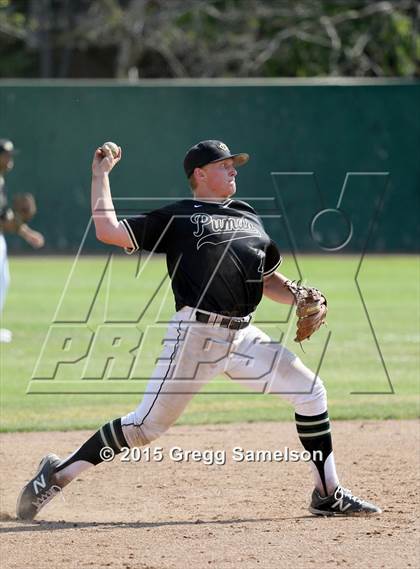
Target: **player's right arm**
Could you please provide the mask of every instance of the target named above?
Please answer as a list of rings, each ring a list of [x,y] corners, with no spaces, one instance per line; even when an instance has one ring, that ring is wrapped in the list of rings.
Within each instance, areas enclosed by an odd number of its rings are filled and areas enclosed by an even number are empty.
[[[132,242],[125,227],[117,219],[112,199],[109,180],[109,174],[113,168],[121,158],[121,148],[119,148],[119,154],[114,158],[109,148],[102,149],[98,148],[95,152],[92,164],[91,200],[92,216],[94,221],[97,239],[105,243],[115,245],[124,248],[128,248],[132,247]]]

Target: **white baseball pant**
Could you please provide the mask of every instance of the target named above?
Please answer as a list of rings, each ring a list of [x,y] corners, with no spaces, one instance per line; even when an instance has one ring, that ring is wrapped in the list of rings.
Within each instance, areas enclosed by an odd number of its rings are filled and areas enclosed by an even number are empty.
[[[297,356],[253,325],[240,330],[232,330],[216,325],[202,323],[195,320],[195,308],[185,307],[175,314],[168,327],[164,342],[164,347],[141,402],[135,411],[122,418],[122,426],[125,437],[130,447],[146,445],[160,436],[176,421],[192,398],[215,376],[223,373],[232,380],[261,393],[275,394],[288,400],[299,414],[312,416],[323,413],[327,408],[326,392],[322,380],[306,367]]]
[[[6,241],[3,234],[0,232],[0,315],[2,311],[4,306],[4,305],[8,287],[9,286],[10,278],[8,262],[7,255],[7,248]]]

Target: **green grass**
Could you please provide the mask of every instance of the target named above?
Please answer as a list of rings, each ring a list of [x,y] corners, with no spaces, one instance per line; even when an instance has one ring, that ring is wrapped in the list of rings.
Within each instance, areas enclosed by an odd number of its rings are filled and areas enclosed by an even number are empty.
[[[305,278],[323,290],[329,301],[328,325],[304,345],[305,353],[292,340],[287,324],[275,324],[276,320],[287,320],[288,308],[263,300],[257,312],[257,321],[265,321],[259,326],[277,339],[283,331],[287,336],[286,345],[298,354],[309,367],[316,369],[329,332],[331,336],[320,373],[328,389],[330,413],[335,419],[368,418],[413,418],[418,416],[419,366],[419,262],[415,256],[367,256],[360,273],[359,282],[393,387],[392,393],[354,282],[359,257],[339,256],[301,256],[299,262]],[[63,321],[82,321],[88,312],[106,260],[100,257],[82,258],[68,281],[73,258],[32,257],[11,259],[12,284],[7,300],[2,326],[10,328],[15,335],[12,344],[1,344],[1,431],[95,428],[111,418],[125,414],[136,406],[143,383],[134,381],[80,380],[85,361],[61,367],[57,378],[47,381],[31,380],[35,366],[67,281],[68,287],[56,319]],[[201,395],[197,395],[178,422],[188,424],[292,419],[293,408],[275,396],[250,394],[226,379],[216,378]],[[147,265],[136,281],[133,277],[137,259],[115,256],[89,315],[88,327],[94,331],[107,311],[108,319],[128,320],[139,315],[166,273],[164,261],[157,260]],[[143,330],[158,319],[163,320],[173,313],[173,298],[165,280],[141,321],[139,329]],[[147,377],[159,352],[164,326],[149,327],[140,360],[142,376]],[[104,351],[98,347],[90,363],[91,376],[104,366]],[[42,371],[51,370],[57,354],[52,343],[43,356]],[[79,324],[79,346],[73,343],[72,348],[83,352],[85,338],[89,331],[86,324]],[[283,264],[282,271],[293,279],[298,277],[291,257]],[[76,390],[97,391],[89,394],[35,394],[35,392],[64,390],[70,392]],[[57,346],[62,346],[64,336],[62,323]],[[117,371],[124,373],[124,361]],[[122,390],[131,393],[123,396]]]

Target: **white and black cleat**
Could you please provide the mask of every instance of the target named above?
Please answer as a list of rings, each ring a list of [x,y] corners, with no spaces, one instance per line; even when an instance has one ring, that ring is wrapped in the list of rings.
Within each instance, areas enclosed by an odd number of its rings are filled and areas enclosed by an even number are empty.
[[[23,488],[18,498],[16,510],[18,518],[25,520],[33,520],[40,510],[57,494],[61,491],[61,487],[56,484],[54,478],[54,473],[56,468],[61,461],[59,457],[54,454],[47,454],[41,461],[38,470],[35,475]]]
[[[353,516],[362,515],[381,514],[381,509],[372,503],[365,501],[353,495],[350,490],[337,486],[332,495],[325,497],[321,496],[317,489],[313,490],[312,498],[309,510],[312,514],[320,516]]]

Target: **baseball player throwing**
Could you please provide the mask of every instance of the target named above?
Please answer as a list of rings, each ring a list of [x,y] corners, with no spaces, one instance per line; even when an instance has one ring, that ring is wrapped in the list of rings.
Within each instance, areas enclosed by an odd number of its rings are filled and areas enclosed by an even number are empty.
[[[294,406],[297,431],[303,447],[311,453],[314,488],[309,509],[315,515],[379,514],[381,510],[373,504],[358,498],[340,485],[335,467],[325,388],[320,378],[308,369],[297,356],[251,324],[251,317],[264,294],[275,302],[293,304],[301,296],[285,277],[276,271],[282,260],[278,248],[268,235],[254,209],[244,202],[235,199],[237,169],[249,160],[247,153],[233,154],[223,142],[208,139],[189,149],[184,160],[184,168],[193,193],[191,198],[173,203],[147,214],[117,221],[110,190],[109,174],[121,158],[121,148],[114,153],[110,147],[96,149],[92,166],[92,213],[99,241],[123,248],[130,254],[142,249],[165,254],[175,300],[176,311],[165,334],[163,351],[141,402],[135,411],[107,423],[71,455],[63,460],[51,453],[44,457],[35,475],[23,488],[17,502],[17,516],[23,519],[33,519],[42,507],[83,471],[102,462],[101,449],[111,447],[116,454],[123,448],[147,445],[160,436],[176,421],[195,394],[214,376],[223,373],[232,380],[260,391],[263,380],[266,391],[282,396]],[[324,298],[318,290],[311,298],[317,300],[322,316],[326,311]]]

